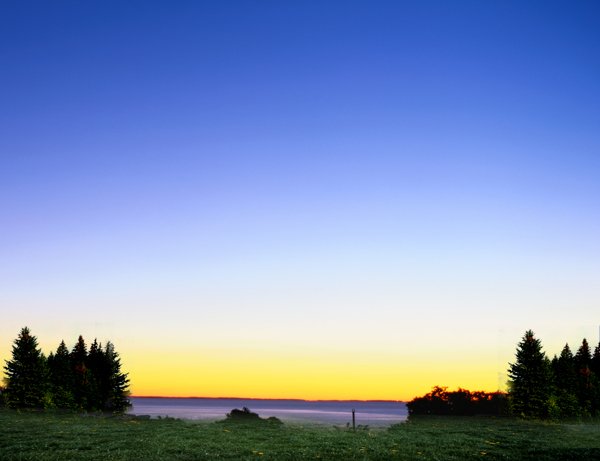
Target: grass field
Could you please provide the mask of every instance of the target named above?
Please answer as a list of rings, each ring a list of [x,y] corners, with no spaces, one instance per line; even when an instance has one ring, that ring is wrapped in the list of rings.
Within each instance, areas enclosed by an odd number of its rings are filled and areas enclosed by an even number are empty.
[[[299,426],[289,425],[202,423],[171,419],[119,419],[112,417],[81,417],[70,413],[0,410],[0,460],[197,460],[211,459],[250,460],[459,460],[480,458],[506,460],[600,460],[600,426],[572,426],[521,421],[510,418],[478,417],[418,417],[396,427],[354,432],[336,429],[330,425]]]

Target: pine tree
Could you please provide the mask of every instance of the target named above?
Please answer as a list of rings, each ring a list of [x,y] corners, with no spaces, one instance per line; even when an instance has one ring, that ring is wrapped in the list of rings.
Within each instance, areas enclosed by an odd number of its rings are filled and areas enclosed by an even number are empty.
[[[592,358],[591,363],[591,370],[596,376],[596,377],[600,378],[600,342],[595,348]]]
[[[560,416],[574,416],[579,413],[579,408],[577,396],[578,383],[578,379],[573,355],[567,343],[561,352],[560,357],[552,361],[552,368],[556,393],[556,402],[560,410]]]
[[[569,346],[568,342],[564,347],[555,365],[553,366],[554,380],[557,389],[561,389],[571,394],[575,394],[577,387],[577,375],[574,358]]]
[[[595,375],[591,372],[592,358],[590,347],[585,337],[575,356],[575,361],[578,378],[578,383],[577,396],[580,407],[584,415],[591,415],[595,406],[595,396],[596,392],[595,385]]]
[[[590,366],[592,362],[592,358],[591,349],[586,339],[584,338],[580,347],[577,352],[575,356],[575,361],[578,369],[580,370]]]
[[[74,367],[78,365],[85,364],[87,357],[87,347],[84,340],[82,336],[80,335],[77,342],[74,346],[72,350],[70,355],[72,364]]]
[[[99,392],[95,377],[92,372],[88,367],[88,360],[87,347],[82,336],[80,335],[77,342],[70,353],[71,365],[73,368],[75,381],[74,390],[74,395],[76,407],[81,410],[94,410],[101,408],[101,402],[99,396]]]
[[[106,384],[106,400],[104,404],[105,409],[120,411],[125,409],[130,406],[130,402],[128,398],[129,393],[128,391],[129,383],[128,374],[121,373],[121,365],[119,355],[114,349],[114,345],[108,340],[104,353],[104,366],[102,372],[101,382]]]
[[[85,366],[85,363],[81,363],[75,367],[75,400],[77,408],[84,411],[97,410],[101,409],[101,402],[99,398],[99,390],[94,376],[90,369]]]
[[[104,355],[101,347],[95,339],[90,348],[86,361],[87,367],[91,374],[91,377],[87,380],[92,380],[94,381],[91,387],[88,402],[89,406],[95,409],[102,409],[104,400],[104,395],[102,394],[101,371],[103,367]]]
[[[50,380],[53,397],[53,401],[54,405],[60,408],[66,408],[70,409],[75,408],[74,390],[75,384],[75,378],[69,352],[63,340],[57,349],[56,354],[51,353],[48,359],[48,363],[50,372]]]
[[[31,335],[29,328],[24,327],[14,342],[12,350],[12,360],[7,362],[5,367],[8,383],[6,393],[7,405],[14,408],[19,407],[27,407],[40,408],[48,406],[50,398],[47,394],[49,390],[49,373],[46,359],[38,347],[37,338]]]
[[[513,412],[520,416],[537,418],[546,416],[548,411],[548,402],[552,394],[552,374],[550,362],[541,348],[541,342],[534,338],[534,334],[530,329],[525,334],[517,349],[515,364],[510,364],[509,375],[511,379],[509,394],[511,398]]]
[[[592,403],[592,409],[595,416],[600,416],[600,342],[599,345],[595,347],[591,362],[591,370],[593,377],[593,381],[594,389]]]

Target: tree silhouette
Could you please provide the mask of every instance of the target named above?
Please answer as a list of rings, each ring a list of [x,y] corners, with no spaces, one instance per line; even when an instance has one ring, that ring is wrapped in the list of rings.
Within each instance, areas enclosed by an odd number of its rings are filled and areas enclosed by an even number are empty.
[[[511,398],[513,412],[519,415],[536,418],[546,416],[548,411],[548,401],[552,394],[552,374],[550,362],[542,350],[540,340],[534,338],[534,332],[528,329],[518,346],[516,354],[516,360],[515,364],[510,364],[509,375],[511,379],[509,394]]]
[[[586,367],[590,367],[592,362],[592,358],[591,349],[586,339],[584,338],[581,345],[578,350],[575,356],[575,361],[578,369],[580,370]]]
[[[594,407],[596,390],[595,382],[596,380],[594,374],[591,372],[592,358],[590,347],[585,337],[575,356],[575,361],[578,378],[577,396],[579,405],[584,415],[591,415]]]
[[[595,348],[592,356],[591,363],[591,371],[595,374],[597,378],[600,378],[600,342]]]
[[[39,349],[36,337],[32,336],[26,326],[21,331],[13,346],[13,360],[6,362],[7,386],[1,396],[10,407],[63,408],[85,410],[123,410],[131,406],[128,396],[129,379],[121,370],[120,358],[112,343],[108,342],[105,349],[95,339],[88,353],[84,339],[81,334],[70,353],[62,340],[55,353],[50,353],[47,360]]]
[[[48,376],[49,372],[45,357],[38,348],[37,338],[31,335],[28,327],[24,327],[14,342],[11,361],[7,361],[5,367],[8,383],[6,391],[7,405],[14,408],[19,407],[45,407],[49,403],[46,395],[49,390]]]
[[[75,367],[82,364],[85,364],[87,357],[87,347],[84,340],[82,336],[80,335],[77,342],[74,346],[71,352],[71,357],[72,365]]]
[[[129,381],[127,374],[121,373],[121,365],[119,355],[114,349],[114,345],[108,340],[104,353],[104,366],[102,370],[103,374],[101,378],[102,382],[106,382],[107,384],[104,406],[105,408],[115,410],[123,410],[131,405],[128,396]]]
[[[553,361],[552,368],[554,379],[556,395],[556,401],[561,416],[574,416],[579,412],[579,408],[577,396],[578,384],[578,379],[574,357],[567,343],[561,352],[560,357]]]
[[[60,408],[75,408],[74,388],[75,384],[75,378],[69,352],[63,340],[57,349],[55,354],[50,354],[48,358],[48,362],[50,373],[50,380],[51,390],[53,397],[52,401],[54,405]]]
[[[104,352],[102,351],[101,344],[99,345],[96,338],[91,345],[86,361],[87,367],[91,374],[90,380],[92,378],[94,382],[90,390],[91,392],[89,397],[89,405],[94,408],[99,409],[103,408],[104,401],[106,396],[103,394],[102,379],[102,373],[104,358]]]

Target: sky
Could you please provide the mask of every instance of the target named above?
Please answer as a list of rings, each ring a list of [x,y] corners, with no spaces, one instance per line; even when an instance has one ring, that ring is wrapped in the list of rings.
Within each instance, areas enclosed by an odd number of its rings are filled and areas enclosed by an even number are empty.
[[[112,340],[130,377],[133,395],[276,398],[409,400],[436,385],[490,391],[500,388],[521,336],[531,328],[551,357],[567,343],[575,350],[584,338],[598,345],[600,293],[600,10],[599,2],[423,1],[232,1],[121,1],[0,2],[0,364],[11,357],[11,345],[22,327],[28,326],[47,355],[64,339],[70,349],[81,333],[87,342]]]

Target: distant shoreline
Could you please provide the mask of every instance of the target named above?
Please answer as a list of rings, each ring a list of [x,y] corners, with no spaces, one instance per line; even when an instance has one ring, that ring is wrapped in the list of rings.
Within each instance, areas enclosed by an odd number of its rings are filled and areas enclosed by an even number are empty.
[[[289,398],[261,398],[239,397],[180,397],[158,396],[143,396],[133,395],[128,398],[158,398],[181,399],[200,399],[223,400],[252,400],[293,401],[316,402],[383,402],[406,403],[405,401],[397,400],[357,400],[359,399],[345,400],[328,399],[320,400],[297,399]]]

